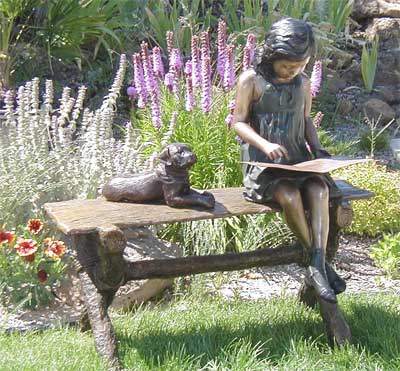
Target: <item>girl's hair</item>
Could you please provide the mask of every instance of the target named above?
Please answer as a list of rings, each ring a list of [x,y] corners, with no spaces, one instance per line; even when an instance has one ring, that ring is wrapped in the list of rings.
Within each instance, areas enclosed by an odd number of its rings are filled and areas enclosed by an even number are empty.
[[[263,76],[270,77],[274,75],[272,68],[272,63],[277,60],[284,59],[296,61],[301,61],[312,55],[315,43],[312,28],[306,22],[292,18],[283,18],[273,23],[271,28],[266,37],[264,44],[259,50],[258,56],[255,65],[255,70]]]

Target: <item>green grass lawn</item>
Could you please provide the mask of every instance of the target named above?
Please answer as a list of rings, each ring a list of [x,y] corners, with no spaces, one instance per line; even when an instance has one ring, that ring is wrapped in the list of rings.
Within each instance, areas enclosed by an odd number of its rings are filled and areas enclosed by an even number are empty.
[[[267,301],[227,301],[219,298],[212,300],[203,296],[194,296],[164,304],[143,307],[130,314],[112,313],[113,320],[119,342],[120,356],[124,367],[129,370],[180,371],[205,371],[328,370],[400,370],[400,298],[390,295],[369,296],[365,295],[348,295],[341,298],[340,302],[353,334],[353,344],[341,349],[331,350],[328,345],[323,325],[318,312],[301,306],[291,297]],[[91,333],[81,333],[72,327],[33,333],[0,334],[0,371],[67,371],[101,371],[106,369],[96,354]]]

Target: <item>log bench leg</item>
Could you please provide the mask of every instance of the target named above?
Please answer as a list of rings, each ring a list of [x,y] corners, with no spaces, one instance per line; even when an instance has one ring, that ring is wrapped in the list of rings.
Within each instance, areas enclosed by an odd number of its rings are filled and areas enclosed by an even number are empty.
[[[311,308],[316,308],[318,302],[321,315],[324,322],[329,343],[332,347],[337,346],[341,346],[351,341],[351,331],[337,303],[330,303],[316,296],[313,288],[308,286],[304,281],[298,295],[299,301]],[[328,239],[327,254],[327,261],[331,262],[334,258],[337,252],[339,244],[339,239],[342,228],[350,225],[353,217],[351,206],[347,203],[343,204],[339,202],[335,202],[330,209],[330,227]]]
[[[92,329],[96,350],[107,363],[110,371],[119,370],[120,366],[118,358],[117,344],[113,327],[108,313],[108,309],[111,304],[118,289],[122,285],[126,282],[125,273],[125,262],[123,258],[123,251],[126,246],[126,240],[122,231],[113,226],[99,228],[96,233],[76,236],[74,241],[77,254],[77,259],[81,266],[79,271],[79,275],[86,308],[85,314],[81,320],[81,327],[85,326]]]

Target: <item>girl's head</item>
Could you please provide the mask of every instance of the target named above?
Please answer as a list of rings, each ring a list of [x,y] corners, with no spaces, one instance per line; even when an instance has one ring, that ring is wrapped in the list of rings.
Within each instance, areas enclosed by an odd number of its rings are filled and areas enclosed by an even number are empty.
[[[283,18],[274,23],[267,35],[263,46],[260,51],[258,62],[255,69],[265,77],[274,76],[276,72],[273,67],[275,62],[283,61],[287,61],[289,65],[292,63],[296,64],[298,62],[307,61],[312,54],[314,49],[314,37],[312,29],[306,22],[291,18]]]

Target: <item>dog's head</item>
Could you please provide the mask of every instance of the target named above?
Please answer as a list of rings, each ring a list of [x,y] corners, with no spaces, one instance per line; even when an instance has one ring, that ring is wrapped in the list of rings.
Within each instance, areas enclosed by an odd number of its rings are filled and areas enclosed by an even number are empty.
[[[197,159],[195,154],[189,146],[185,144],[181,143],[173,143],[168,145],[164,148],[160,154],[159,158],[160,162],[161,162],[168,166],[171,166],[177,169],[189,169],[192,165],[196,163]]]

